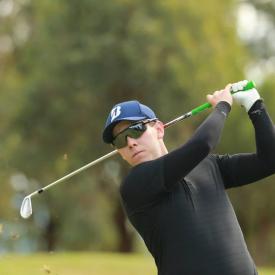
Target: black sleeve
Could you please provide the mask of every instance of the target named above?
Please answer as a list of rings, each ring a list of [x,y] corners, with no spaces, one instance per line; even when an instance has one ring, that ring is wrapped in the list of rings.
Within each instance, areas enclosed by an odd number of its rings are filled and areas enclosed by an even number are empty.
[[[219,102],[216,106],[212,112],[196,131],[189,141],[179,148],[163,156],[164,160],[164,180],[165,186],[169,189],[181,179],[185,176],[205,158],[216,145],[218,143],[224,124],[225,119],[230,111],[231,107],[227,102]]]
[[[275,173],[275,132],[273,123],[268,114],[262,101],[258,100],[252,107],[249,112],[249,116],[253,124],[255,130],[256,148],[256,153],[217,156],[218,165],[219,165],[226,189],[229,188],[243,185],[251,183],[271,175]]]

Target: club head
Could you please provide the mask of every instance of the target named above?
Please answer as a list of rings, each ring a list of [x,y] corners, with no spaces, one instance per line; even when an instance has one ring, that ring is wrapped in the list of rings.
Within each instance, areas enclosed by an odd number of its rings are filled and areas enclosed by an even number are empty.
[[[31,196],[26,196],[23,201],[21,206],[20,213],[21,216],[26,219],[30,217],[32,214],[32,209]]]

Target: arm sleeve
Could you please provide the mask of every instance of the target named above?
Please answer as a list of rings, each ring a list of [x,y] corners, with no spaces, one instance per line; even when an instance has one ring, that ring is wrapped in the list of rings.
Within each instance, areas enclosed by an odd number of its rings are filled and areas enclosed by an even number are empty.
[[[273,123],[268,114],[262,101],[258,100],[251,108],[249,112],[249,116],[253,124],[255,130],[256,148],[256,152],[252,153],[217,156],[218,164],[220,168],[222,176],[224,180],[225,187],[228,188],[239,186],[251,183],[271,175],[275,172],[275,132]]]
[[[164,164],[163,166],[164,170],[164,181],[165,185],[168,190],[174,186],[177,182],[185,176],[205,158],[216,145],[218,143],[224,124],[224,122],[232,107],[226,102],[219,102],[216,106],[212,112],[207,118],[199,127],[188,141],[184,145],[162,157],[165,159],[163,160]]]

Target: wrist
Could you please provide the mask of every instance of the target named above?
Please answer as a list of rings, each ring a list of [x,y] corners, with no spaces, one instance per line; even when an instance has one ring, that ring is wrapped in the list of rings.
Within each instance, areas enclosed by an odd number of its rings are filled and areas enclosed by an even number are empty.
[[[260,97],[258,93],[254,93],[256,94],[253,94],[253,96],[248,97],[243,104],[243,105],[245,108],[247,112],[249,112],[253,105],[259,100],[260,100]]]
[[[227,116],[231,110],[231,106],[229,102],[225,101],[221,101],[215,106],[215,110],[216,109],[223,113]]]
[[[263,109],[264,107],[263,99],[261,98],[255,102],[251,107],[248,112],[249,116],[250,115],[253,113],[258,111],[259,110]]]

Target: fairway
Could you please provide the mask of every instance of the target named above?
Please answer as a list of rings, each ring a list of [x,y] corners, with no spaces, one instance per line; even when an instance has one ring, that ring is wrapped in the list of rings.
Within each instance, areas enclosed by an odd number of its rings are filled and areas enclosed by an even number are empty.
[[[156,274],[156,270],[152,258],[139,255],[131,255],[103,253],[68,253],[60,254],[51,253],[47,254],[37,254],[26,256],[11,255],[0,257],[0,275],[36,275],[40,274],[67,275],[128,275],[151,274]]]
[[[147,256],[133,254],[129,255],[122,254],[100,253],[51,253],[47,254],[37,254],[25,256],[15,255],[0,256],[0,275],[37,275],[41,274],[64,275],[145,275],[143,274],[152,275],[156,275],[157,273],[153,260],[150,256],[146,257]],[[275,269],[264,269],[259,269],[259,275],[275,275]]]

